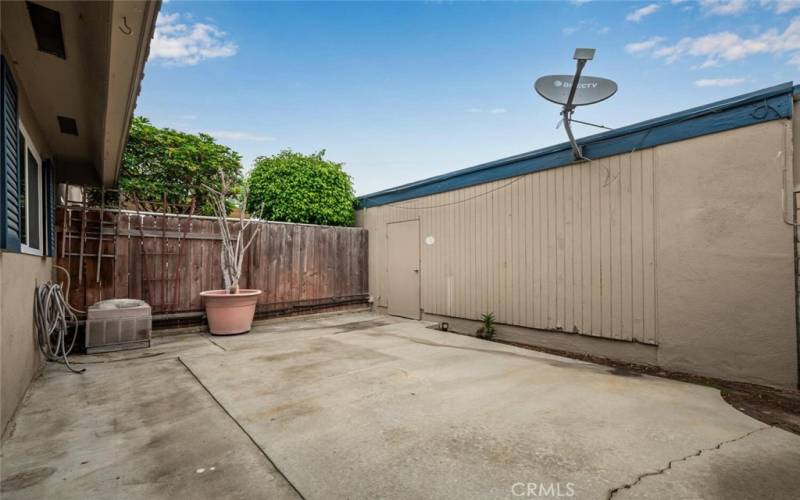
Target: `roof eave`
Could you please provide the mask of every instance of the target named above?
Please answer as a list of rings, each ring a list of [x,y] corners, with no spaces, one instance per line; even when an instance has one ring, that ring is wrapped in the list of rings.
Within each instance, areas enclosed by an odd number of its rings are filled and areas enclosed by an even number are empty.
[[[775,86],[645,121],[610,131],[588,136],[577,140],[584,148],[584,154],[590,158],[601,158],[629,151],[687,139],[753,124],[792,116],[792,96],[798,91],[791,81]],[[366,208],[420,197],[566,165],[573,163],[570,144],[565,142],[560,144],[474,166],[359,197],[360,207]],[[763,115],[758,113],[758,109],[763,109]]]
[[[145,0],[137,2],[114,2],[110,28],[110,48],[109,79],[105,117],[104,138],[101,176],[103,185],[110,187],[115,185],[119,179],[122,155],[127,142],[129,127],[140,91],[151,40],[154,34],[156,21],[162,0]]]

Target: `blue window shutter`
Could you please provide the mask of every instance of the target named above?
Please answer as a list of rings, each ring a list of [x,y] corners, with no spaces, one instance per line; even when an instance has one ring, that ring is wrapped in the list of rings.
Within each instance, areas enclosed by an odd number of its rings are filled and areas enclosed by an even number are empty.
[[[0,247],[7,250],[20,252],[20,193],[19,144],[17,87],[7,63],[4,57],[0,57]]]
[[[55,247],[55,189],[56,191],[54,164],[49,158],[43,162],[43,186],[45,213],[44,220],[45,225],[44,232],[46,241],[45,252],[45,256],[53,256]]]

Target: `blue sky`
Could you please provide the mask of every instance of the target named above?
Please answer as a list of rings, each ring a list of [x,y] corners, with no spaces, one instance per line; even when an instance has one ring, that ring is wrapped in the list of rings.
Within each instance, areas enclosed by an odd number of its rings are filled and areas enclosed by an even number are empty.
[[[596,59],[588,64],[585,74],[615,79],[620,91],[608,101],[578,110],[574,118],[617,127],[791,80],[800,80],[800,0],[619,2],[590,1],[525,3],[404,2],[398,3],[342,3],[184,2],[173,0],[163,4],[136,112],[151,119],[156,125],[211,134],[240,153],[246,170],[256,156],[273,154],[286,148],[308,153],[325,148],[328,158],[344,163],[359,195],[565,141],[563,129],[556,129],[559,108],[536,95],[531,86],[539,75],[574,72],[574,47],[597,47]],[[577,136],[593,134],[597,129],[576,125]]]

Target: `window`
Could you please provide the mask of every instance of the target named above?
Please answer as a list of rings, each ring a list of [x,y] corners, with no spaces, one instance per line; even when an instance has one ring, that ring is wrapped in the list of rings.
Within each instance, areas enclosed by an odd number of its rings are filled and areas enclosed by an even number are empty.
[[[23,252],[42,256],[44,247],[43,228],[43,222],[42,218],[45,211],[42,204],[44,200],[42,188],[42,164],[40,156],[23,125],[20,123],[19,157],[20,187],[21,233],[21,248]]]

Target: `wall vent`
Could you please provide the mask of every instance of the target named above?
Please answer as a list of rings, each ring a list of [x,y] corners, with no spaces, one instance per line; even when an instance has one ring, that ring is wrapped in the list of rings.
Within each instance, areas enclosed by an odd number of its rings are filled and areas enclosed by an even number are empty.
[[[63,59],[66,59],[64,40],[60,16],[60,12],[29,1],[26,2],[29,15],[32,25],[39,50],[43,52],[48,53]]]
[[[77,137],[78,133],[77,123],[75,119],[67,117],[61,116],[57,116],[58,121],[60,130],[63,134],[75,135]]]

